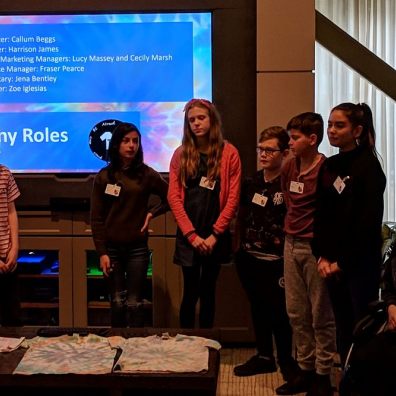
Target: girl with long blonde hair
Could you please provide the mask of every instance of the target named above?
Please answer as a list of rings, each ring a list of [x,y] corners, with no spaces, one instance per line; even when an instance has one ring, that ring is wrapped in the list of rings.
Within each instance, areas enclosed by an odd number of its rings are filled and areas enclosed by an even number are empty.
[[[215,310],[215,287],[221,264],[230,261],[231,249],[231,237],[229,231],[230,222],[234,218],[239,202],[241,167],[238,151],[232,144],[223,139],[221,119],[217,110],[211,102],[205,99],[192,99],[185,105],[184,131],[182,145],[175,150],[170,165],[168,201],[178,226],[174,262],[182,267],[184,284],[182,301],[180,309],[180,327],[192,329],[195,325],[195,305],[200,299],[199,328],[209,328],[213,326]]]

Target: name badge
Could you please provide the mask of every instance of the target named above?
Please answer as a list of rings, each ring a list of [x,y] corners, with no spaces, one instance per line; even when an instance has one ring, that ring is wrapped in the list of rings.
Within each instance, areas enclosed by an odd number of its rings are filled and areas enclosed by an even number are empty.
[[[108,184],[106,185],[105,194],[118,197],[120,193],[121,188],[122,187],[115,184]]]
[[[216,182],[211,180],[206,177],[202,176],[200,181],[199,186],[210,190],[213,190],[215,186]]]
[[[268,197],[265,196],[261,194],[255,193],[252,199],[252,202],[260,206],[265,207],[268,200]]]
[[[349,179],[349,176],[344,177],[346,178],[341,179],[341,178],[339,175],[334,182],[333,185],[337,192],[340,194],[342,193],[346,186],[345,181]]]
[[[302,194],[304,189],[304,183],[295,181],[291,181],[290,186],[290,191],[295,193]]]

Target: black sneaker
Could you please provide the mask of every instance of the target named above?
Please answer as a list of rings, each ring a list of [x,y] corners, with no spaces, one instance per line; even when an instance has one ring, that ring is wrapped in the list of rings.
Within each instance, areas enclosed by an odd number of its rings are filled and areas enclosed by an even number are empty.
[[[277,361],[280,367],[280,371],[285,382],[289,381],[293,378],[298,375],[301,370],[296,361],[292,358],[284,362]]]
[[[306,392],[310,389],[315,377],[315,370],[303,370],[299,369],[299,372],[288,381],[276,389],[275,391],[277,395],[291,395]]]
[[[234,367],[234,374],[237,376],[250,376],[258,374],[276,372],[277,368],[275,362],[273,358],[260,357],[259,355],[254,355],[256,356],[251,357],[247,362],[241,365]]]
[[[316,374],[311,386],[306,395],[307,396],[333,396],[334,392],[331,384],[330,375],[324,375]]]

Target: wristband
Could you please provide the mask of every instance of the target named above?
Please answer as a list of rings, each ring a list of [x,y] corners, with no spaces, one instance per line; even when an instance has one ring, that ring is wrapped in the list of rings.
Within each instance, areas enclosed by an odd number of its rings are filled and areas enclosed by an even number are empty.
[[[186,237],[188,239],[194,232],[195,234],[195,230],[192,230],[188,232],[183,236]]]
[[[197,235],[195,232],[192,232],[187,238],[190,243],[192,244],[195,239],[196,239]]]
[[[222,234],[218,233],[214,228],[212,231],[212,233],[216,238],[220,238],[218,237]]]

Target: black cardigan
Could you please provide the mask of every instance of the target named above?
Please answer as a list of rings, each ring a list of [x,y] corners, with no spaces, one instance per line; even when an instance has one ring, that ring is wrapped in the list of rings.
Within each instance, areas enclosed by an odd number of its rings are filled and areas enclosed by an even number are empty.
[[[325,160],[319,174],[317,189],[317,209],[315,215],[313,248],[314,254],[318,257],[323,257],[333,262],[336,261],[341,269],[348,271],[358,267],[363,258],[380,258],[382,242],[381,230],[383,213],[383,195],[386,184],[386,179],[378,159],[370,149],[358,147],[351,151],[340,153]],[[346,185],[340,194],[334,186],[337,176],[341,178]]]

